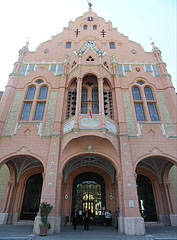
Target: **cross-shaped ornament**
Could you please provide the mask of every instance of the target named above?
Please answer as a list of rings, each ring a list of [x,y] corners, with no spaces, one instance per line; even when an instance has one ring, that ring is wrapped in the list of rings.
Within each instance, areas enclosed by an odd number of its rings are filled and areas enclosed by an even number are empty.
[[[77,28],[75,32],[76,36],[77,38],[80,32]]]
[[[104,37],[106,34],[105,30],[104,29],[101,31],[101,35]]]

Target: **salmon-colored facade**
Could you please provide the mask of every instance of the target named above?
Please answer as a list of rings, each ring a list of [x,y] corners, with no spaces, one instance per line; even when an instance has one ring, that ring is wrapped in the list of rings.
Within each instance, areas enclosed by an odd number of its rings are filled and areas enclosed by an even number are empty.
[[[6,89],[0,102],[0,167],[7,166],[9,170],[9,179],[3,193],[0,208],[0,224],[14,223],[24,219],[29,220],[34,220],[34,232],[39,234],[40,215],[36,215],[40,202],[46,201],[53,205],[49,218],[52,227],[50,233],[59,232],[62,225],[70,225],[72,208],[78,207],[81,220],[84,208],[88,207],[91,211],[93,224],[103,224],[104,212],[106,208],[112,212],[112,225],[116,224],[115,210],[120,206],[119,227],[119,232],[130,235],[140,235],[145,233],[145,223],[152,222],[173,226],[177,226],[177,208],[175,194],[171,186],[169,176],[170,169],[177,164],[177,120],[176,95],[170,76],[162,59],[160,50],[152,42],[152,52],[145,52],[140,45],[132,41],[112,27],[112,22],[106,22],[89,8],[87,12],[73,22],[69,22],[68,27],[48,41],[41,43],[35,52],[29,52],[28,43],[19,52],[19,57],[10,76]]]

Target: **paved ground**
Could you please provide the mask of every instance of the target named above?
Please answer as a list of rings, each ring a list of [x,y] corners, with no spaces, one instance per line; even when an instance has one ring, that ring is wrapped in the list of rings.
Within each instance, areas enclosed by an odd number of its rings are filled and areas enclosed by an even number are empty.
[[[82,240],[114,240],[146,240],[147,235],[152,235],[156,237],[173,238],[177,238],[177,228],[175,227],[162,227],[156,226],[150,227],[146,227],[146,235],[142,236],[130,236],[121,234],[115,229],[111,227],[90,226],[90,230],[88,231],[83,230],[83,226],[78,226],[77,230],[73,230],[73,229],[72,225],[68,227],[62,227],[62,231],[58,234],[50,235],[43,237],[36,235],[36,240]],[[27,236],[32,233],[32,224],[27,224],[29,225],[0,225],[0,238],[5,237],[22,237]]]

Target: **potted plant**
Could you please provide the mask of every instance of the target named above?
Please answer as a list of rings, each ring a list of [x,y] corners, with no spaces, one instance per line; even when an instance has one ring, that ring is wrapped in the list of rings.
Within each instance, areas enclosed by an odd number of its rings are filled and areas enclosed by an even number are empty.
[[[48,229],[52,228],[51,227],[50,223],[48,221],[48,216],[53,206],[49,203],[46,202],[42,202],[39,207],[40,211],[41,220],[40,229],[40,236],[46,236],[47,234]]]

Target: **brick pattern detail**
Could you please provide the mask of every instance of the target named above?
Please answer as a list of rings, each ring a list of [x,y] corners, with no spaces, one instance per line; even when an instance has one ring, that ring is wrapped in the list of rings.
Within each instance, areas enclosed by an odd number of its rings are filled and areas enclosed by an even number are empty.
[[[21,104],[23,93],[23,91],[17,91],[16,94],[13,105],[12,106],[9,116],[8,121],[7,119],[7,124],[5,130],[6,133],[11,133],[15,125],[15,120],[16,122],[17,115],[19,108],[19,107]]]
[[[129,134],[136,134],[135,124],[133,116],[133,112],[132,105],[130,98],[130,95],[128,91],[123,91],[123,95],[124,103],[126,118],[127,129]]]
[[[7,185],[7,183],[9,176],[9,171],[7,166],[5,165],[4,164],[0,170],[0,184],[1,182],[0,187],[0,200],[2,199],[4,192],[5,189]]]
[[[168,109],[168,108],[165,98],[164,93],[162,91],[158,91],[160,92],[157,92],[157,94],[160,105],[162,111],[163,119],[165,123],[167,131],[170,134],[174,134],[174,129],[171,119]]]
[[[54,119],[55,113],[56,102],[57,96],[57,91],[51,91],[50,93],[50,97],[48,106],[46,120],[44,130],[45,133],[50,133],[52,132]]]

